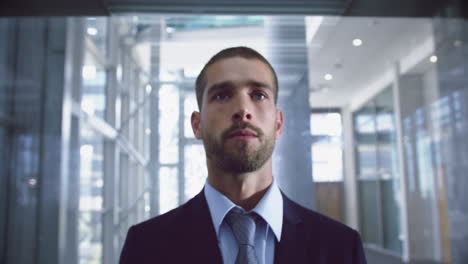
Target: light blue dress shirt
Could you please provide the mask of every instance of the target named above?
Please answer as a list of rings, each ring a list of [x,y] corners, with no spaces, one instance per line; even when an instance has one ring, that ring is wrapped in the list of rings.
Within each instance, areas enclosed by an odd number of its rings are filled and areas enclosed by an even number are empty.
[[[254,209],[249,212],[254,212],[260,216],[260,221],[256,221],[255,244],[255,250],[257,258],[260,264],[274,264],[275,241],[280,241],[282,228],[283,216],[283,200],[279,189],[274,180],[272,184]],[[234,264],[237,256],[238,248],[237,242],[232,232],[230,227],[224,219],[227,214],[232,208],[237,207],[243,210],[218,191],[206,181],[204,191],[216,233],[224,264]]]

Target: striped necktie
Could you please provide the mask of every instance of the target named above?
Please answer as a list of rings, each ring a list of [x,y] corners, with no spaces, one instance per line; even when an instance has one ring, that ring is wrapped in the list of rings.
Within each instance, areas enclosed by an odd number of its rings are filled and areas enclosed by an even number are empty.
[[[234,235],[238,243],[239,249],[238,253],[235,264],[257,264],[258,262],[255,252],[254,244],[255,232],[256,225],[253,215],[242,212],[239,208],[234,208],[227,214],[227,223],[231,228]]]

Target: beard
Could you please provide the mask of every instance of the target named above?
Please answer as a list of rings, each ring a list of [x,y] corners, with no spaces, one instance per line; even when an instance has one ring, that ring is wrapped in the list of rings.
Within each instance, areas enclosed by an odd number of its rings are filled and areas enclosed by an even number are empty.
[[[265,135],[262,130],[247,123],[239,123],[223,131],[219,140],[215,138],[215,136],[205,133],[206,136],[203,142],[205,147],[207,158],[213,161],[217,167],[224,171],[238,174],[252,172],[261,168],[270,158],[273,152],[275,144],[275,140],[274,135]],[[245,141],[229,141],[228,143],[229,136],[233,131],[247,128],[256,132],[260,145]]]

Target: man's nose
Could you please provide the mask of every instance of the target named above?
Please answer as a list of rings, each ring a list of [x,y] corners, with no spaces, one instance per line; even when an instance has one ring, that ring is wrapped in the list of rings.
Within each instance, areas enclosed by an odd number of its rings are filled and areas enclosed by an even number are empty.
[[[251,121],[252,119],[252,114],[245,108],[241,108],[241,109],[233,114],[233,121],[237,122],[244,121]]]

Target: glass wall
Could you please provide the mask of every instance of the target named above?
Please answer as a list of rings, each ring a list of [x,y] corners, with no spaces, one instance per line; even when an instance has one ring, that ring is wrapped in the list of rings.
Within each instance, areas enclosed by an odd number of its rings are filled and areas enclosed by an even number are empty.
[[[103,258],[103,253],[102,238],[103,232],[102,228],[104,208],[103,201],[104,171],[103,167],[104,161],[103,136],[87,122],[82,122],[80,129],[80,170],[79,200],[78,243],[78,247],[79,263],[101,263]],[[107,74],[106,69],[107,58],[106,51],[106,33],[107,19],[101,18],[85,18],[84,23],[86,30],[84,37],[84,46],[83,55],[81,98],[81,109],[88,118],[99,118],[104,119],[105,111]]]
[[[8,80],[11,80],[11,65],[10,61],[11,57],[7,54],[8,46],[11,45],[5,37],[9,25],[8,21],[4,19],[0,19],[0,80],[5,80],[0,82],[0,260],[4,259],[5,240],[6,222],[8,213],[7,208],[7,202],[8,180],[7,176],[10,170],[8,170],[10,161],[9,157],[10,155],[9,132],[12,126],[11,110],[12,102],[12,87]]]
[[[451,181],[449,175],[451,160],[448,155],[454,155],[453,151],[447,152],[447,149],[453,149],[456,144],[452,133],[455,125],[461,121],[459,113],[457,117],[454,116],[460,103],[458,90],[443,97],[438,90],[438,78],[443,77],[436,73],[436,65],[417,65],[409,72],[401,76],[400,80],[401,92],[400,96],[402,121],[402,133],[405,139],[404,154],[405,162],[404,167],[408,183],[408,205],[413,213],[408,215],[409,228],[412,241],[422,241],[413,245],[414,254],[423,259],[436,259],[451,255],[449,248],[449,240],[448,215],[450,211],[447,200],[451,192],[445,185]],[[428,57],[428,61],[432,58]],[[464,183],[460,182],[456,185]],[[456,253],[453,257],[457,257]]]
[[[362,234],[362,238],[364,242],[382,246],[382,215],[380,205],[379,180],[377,162],[377,140],[375,118],[376,115],[374,102],[369,102],[355,113],[354,119],[356,138],[356,145],[357,173],[359,180],[358,189],[359,189],[360,227]]]
[[[279,105],[285,113],[286,127],[274,154],[274,175],[281,187],[297,201],[358,229],[366,246],[366,252],[392,256],[402,262],[467,263],[468,215],[465,170],[468,150],[463,142],[468,130],[466,79],[467,24],[465,20],[453,20],[440,17],[431,19],[315,16],[219,16],[132,14],[107,17],[39,18],[7,18],[0,21],[0,262],[11,263],[58,263],[117,263],[122,245],[130,226],[169,211],[201,192],[207,176],[203,143],[194,138],[190,122],[192,112],[198,110],[194,90],[195,79],[205,62],[218,51],[226,47],[243,45],[255,48],[272,61],[280,80]],[[52,259],[59,254],[62,261]]]
[[[388,87],[354,114],[356,142],[357,172],[358,176],[360,217],[360,229],[363,235],[363,242],[392,251],[398,254],[402,254],[402,231],[400,225],[402,204],[401,197],[401,187],[399,183],[397,142],[395,124],[394,100],[392,87]]]
[[[9,46],[13,44],[9,42],[7,37],[11,28],[10,21],[4,19],[0,19],[0,260],[5,259],[5,253],[6,223],[8,215],[7,193],[8,191],[8,178],[10,162],[10,137],[9,132],[13,124],[11,116],[12,106],[12,88],[11,81],[12,77],[11,55],[8,55]]]
[[[83,125],[81,129],[81,134],[80,141],[81,145],[80,150],[80,183],[79,224],[78,230],[79,234],[79,263],[101,263],[102,255],[102,229],[103,197],[102,193],[103,181],[103,141],[101,136],[93,131],[89,126]]]

